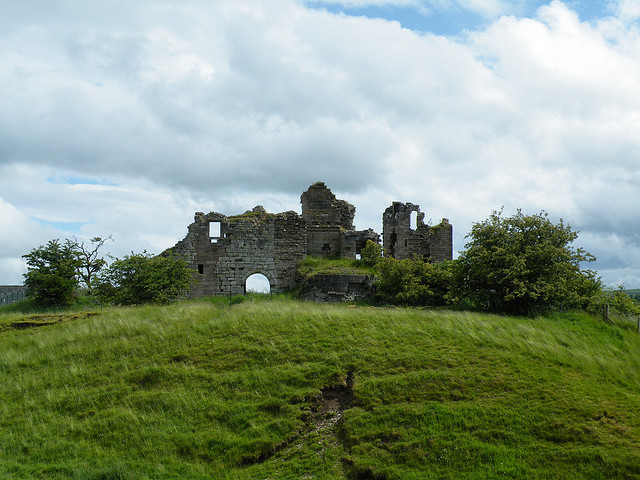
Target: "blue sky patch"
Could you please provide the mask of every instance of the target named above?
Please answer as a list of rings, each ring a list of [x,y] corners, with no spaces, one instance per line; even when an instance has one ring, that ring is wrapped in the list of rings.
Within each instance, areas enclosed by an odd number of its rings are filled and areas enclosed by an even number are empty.
[[[470,11],[459,8],[455,8],[437,11],[433,10],[427,13],[421,13],[410,7],[381,6],[359,7],[346,7],[339,5],[323,5],[311,4],[310,8],[322,9],[335,14],[343,14],[348,16],[374,18],[396,21],[404,28],[420,32],[446,36],[455,35],[464,30],[474,30],[480,28],[487,23],[486,19]]]
[[[359,17],[376,18],[399,22],[402,27],[420,32],[448,36],[454,36],[466,31],[476,31],[484,28],[501,15],[512,15],[531,18],[535,16],[537,10],[542,6],[549,5],[550,1],[528,0],[524,2],[512,2],[510,10],[503,12],[495,18],[488,18],[480,14],[454,3],[447,6],[430,5],[427,1],[428,11],[422,12],[410,7],[400,7],[392,5],[375,5],[363,7],[351,7],[337,3],[325,3],[316,1],[305,3],[308,8],[325,10],[331,13]],[[612,14],[610,4],[606,2],[574,1],[569,0],[564,2],[568,7],[578,13],[581,21],[592,22]]]
[[[65,232],[72,233],[76,234],[79,233],[82,227],[93,222],[63,222],[59,221],[59,222],[45,220],[38,218],[34,218],[39,224],[46,226]]]
[[[421,13],[410,7],[377,6],[349,8],[338,5],[310,5],[311,8],[320,8],[332,13],[358,17],[377,18],[392,21],[397,21],[404,28],[416,31],[448,36],[457,34],[464,30],[474,30],[480,28],[487,23],[486,19],[470,11],[458,8],[437,11],[434,10],[428,13]]]
[[[114,186],[118,185],[106,179],[99,179],[90,177],[76,176],[50,176],[47,180],[49,183],[67,185],[93,185]]]
[[[571,9],[578,13],[580,20],[591,22],[598,19],[612,15],[614,13],[611,8],[609,2],[603,1],[565,1],[564,3]]]

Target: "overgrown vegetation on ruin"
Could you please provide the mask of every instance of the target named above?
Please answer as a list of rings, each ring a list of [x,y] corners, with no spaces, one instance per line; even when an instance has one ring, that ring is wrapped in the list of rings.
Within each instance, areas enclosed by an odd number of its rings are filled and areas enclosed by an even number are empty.
[[[17,312],[0,314],[0,478],[151,479],[347,478],[408,479],[497,478],[640,479],[640,337],[631,326],[610,326],[584,312],[529,318],[430,310],[362,307],[305,303],[282,298],[248,296],[239,303],[220,298],[185,301],[170,305],[96,309],[91,316],[61,312],[34,318]]]
[[[593,261],[596,257],[572,245],[578,234],[561,222],[553,224],[546,213],[526,215],[519,211],[515,215],[505,218],[501,212],[494,212],[487,220],[474,224],[464,251],[453,261],[432,263],[420,257],[399,261],[389,257],[373,259],[378,276],[376,301],[404,305],[441,306],[454,305],[458,308],[496,313],[527,315],[572,309],[591,309],[600,302],[604,293],[601,282],[594,271],[583,268],[583,264]]]
[[[376,271],[370,266],[361,260],[357,260],[346,258],[326,258],[311,256],[307,256],[303,261],[298,264],[297,274],[303,277],[312,276],[319,274],[354,274],[375,275]]]

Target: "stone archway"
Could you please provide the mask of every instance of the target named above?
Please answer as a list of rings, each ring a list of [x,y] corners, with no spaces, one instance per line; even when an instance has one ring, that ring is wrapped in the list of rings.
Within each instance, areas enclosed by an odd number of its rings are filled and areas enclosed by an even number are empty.
[[[261,272],[254,272],[245,279],[244,284],[244,288],[245,294],[250,292],[259,293],[263,293],[267,294],[271,293],[271,282],[267,276]]]

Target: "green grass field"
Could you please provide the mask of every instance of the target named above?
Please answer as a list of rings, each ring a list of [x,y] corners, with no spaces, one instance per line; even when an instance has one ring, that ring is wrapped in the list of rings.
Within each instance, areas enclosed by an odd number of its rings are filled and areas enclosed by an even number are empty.
[[[187,301],[164,307],[107,308],[87,314],[77,312],[32,318],[16,312],[0,314],[0,478],[103,479],[494,479],[640,479],[640,338],[631,325],[607,326],[598,318],[577,312],[532,319],[446,311],[311,304],[284,299],[252,298],[233,305],[223,299]]]

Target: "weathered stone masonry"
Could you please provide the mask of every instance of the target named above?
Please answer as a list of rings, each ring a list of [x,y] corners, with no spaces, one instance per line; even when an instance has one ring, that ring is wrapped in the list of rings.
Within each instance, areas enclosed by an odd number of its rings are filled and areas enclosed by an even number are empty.
[[[251,211],[237,217],[227,217],[219,213],[213,212],[206,215],[201,212],[195,214],[194,222],[189,226],[187,236],[174,247],[173,251],[184,256],[197,275],[198,284],[191,291],[192,296],[224,295],[245,293],[246,278],[255,273],[261,273],[267,277],[274,293],[286,291],[294,287],[296,266],[306,255],[306,231],[303,220],[293,211],[276,214],[269,214],[261,207],[256,207]]]
[[[329,190],[323,182],[317,182],[301,195],[302,217],[306,222],[307,228],[307,254],[314,256],[356,258],[369,239],[379,243],[379,235],[371,229],[360,231],[354,231],[353,221],[356,209],[353,205],[343,200],[336,199],[335,195]]]
[[[353,225],[355,207],[346,201],[337,199],[324,183],[317,182],[301,195],[302,215],[292,211],[277,214],[267,213],[261,205],[241,215],[228,217],[215,211],[208,214],[197,212],[185,238],[177,243],[170,251],[185,257],[199,282],[190,290],[191,297],[245,294],[247,277],[259,272],[269,279],[271,292],[278,293],[296,288],[296,266],[306,255],[356,258],[368,240],[380,243],[380,236],[372,230],[355,231]],[[452,259],[452,228],[446,219],[434,228],[423,224],[424,215],[417,205],[395,202],[383,214],[383,245],[385,254],[399,259],[411,258],[416,254],[432,261]],[[418,221],[415,227],[410,224],[412,211],[418,212]],[[332,278],[333,283],[340,286],[336,291],[342,293],[344,283]]]
[[[23,285],[4,285],[0,287],[0,305],[4,305],[12,303],[21,300],[26,297],[26,287]]]
[[[409,203],[394,202],[391,206],[386,209],[383,215],[383,249],[386,255],[399,259],[411,259],[417,256],[427,261],[438,262],[452,259],[453,251],[453,229],[447,218],[443,218],[439,225],[431,226],[424,224],[424,213],[420,211],[420,206]],[[412,215],[416,224],[412,226]]]

